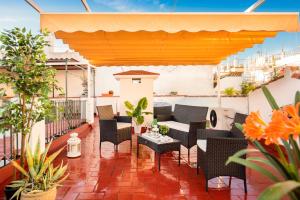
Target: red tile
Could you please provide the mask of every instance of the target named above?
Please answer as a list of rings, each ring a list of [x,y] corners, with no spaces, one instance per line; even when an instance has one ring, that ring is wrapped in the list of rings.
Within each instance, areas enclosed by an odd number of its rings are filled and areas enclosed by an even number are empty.
[[[178,152],[164,154],[161,158],[161,172],[157,171],[157,160],[153,151],[146,147],[141,145],[139,159],[136,156],[136,136],[133,136],[133,147],[131,151],[129,142],[124,142],[119,145],[119,151],[115,153],[113,144],[106,142],[102,143],[102,152],[99,151],[99,130],[98,123],[96,123],[93,130],[82,140],[82,156],[75,159],[67,159],[64,153],[56,162],[63,160],[68,162],[70,175],[58,190],[57,199],[64,199],[68,200],[77,199],[96,199],[119,200],[162,199],[166,200],[171,199],[193,200],[199,199],[204,200],[208,199],[219,200],[235,199],[236,200],[249,200],[256,199],[258,194],[271,182],[252,170],[247,170],[248,181],[248,194],[244,194],[243,181],[233,178],[231,188],[228,187],[228,177],[216,178],[209,181],[209,192],[205,192],[205,181],[203,173],[200,169],[200,175],[196,175],[196,169],[190,166],[195,166],[196,158],[196,148],[191,148],[191,158],[188,162],[187,150],[182,146],[182,159],[181,166],[177,165]],[[0,200],[3,196],[3,191],[0,195]],[[1,184],[0,188],[4,188],[4,184]]]
[[[104,193],[80,193],[78,197],[77,196],[77,200],[93,200],[100,199],[104,199]]]

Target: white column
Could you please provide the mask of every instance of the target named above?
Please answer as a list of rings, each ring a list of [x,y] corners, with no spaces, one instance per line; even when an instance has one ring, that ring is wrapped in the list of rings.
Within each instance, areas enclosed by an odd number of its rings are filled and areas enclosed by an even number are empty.
[[[40,149],[42,153],[45,149],[45,135],[46,137],[45,131],[46,133],[45,126],[45,120],[43,120],[38,122],[33,126],[32,131],[30,137],[29,144],[33,153],[35,150],[36,145],[39,140],[40,140]]]
[[[88,123],[90,124],[94,122],[94,105],[93,105],[94,103],[93,98],[91,96],[92,91],[91,76],[91,67],[92,66],[88,65],[87,72],[87,78],[88,88],[88,92],[86,106],[86,118]]]

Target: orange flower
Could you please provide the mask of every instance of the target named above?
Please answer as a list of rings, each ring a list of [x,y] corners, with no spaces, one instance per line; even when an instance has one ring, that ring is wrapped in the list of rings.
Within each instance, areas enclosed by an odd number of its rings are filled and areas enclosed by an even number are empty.
[[[265,123],[261,118],[258,112],[253,112],[247,117],[246,122],[243,126],[246,138],[252,140],[256,140],[265,139],[265,144],[268,145],[273,143],[278,144],[280,138],[281,139],[288,140],[289,136],[292,135],[295,137],[299,137],[300,133],[300,118],[299,114],[300,108],[300,102],[295,106],[291,105],[287,106],[280,110],[274,110],[272,114],[272,118],[269,124]]]
[[[300,108],[300,101],[296,106],[292,106],[292,105],[284,107],[283,110],[285,111],[286,115],[285,124],[286,122],[286,128],[287,134],[291,134],[298,137],[300,134],[300,118],[299,114]]]
[[[288,118],[283,111],[279,110],[274,110],[272,115],[272,119],[265,131],[265,143],[268,145],[272,143],[278,144],[278,140],[281,138],[286,140],[288,139],[289,133],[287,133],[286,124],[286,120],[288,120]]]
[[[251,140],[259,140],[262,138],[263,138],[267,124],[262,120],[259,114],[259,112],[253,112],[246,118],[246,122],[243,126],[246,138],[250,139]]]

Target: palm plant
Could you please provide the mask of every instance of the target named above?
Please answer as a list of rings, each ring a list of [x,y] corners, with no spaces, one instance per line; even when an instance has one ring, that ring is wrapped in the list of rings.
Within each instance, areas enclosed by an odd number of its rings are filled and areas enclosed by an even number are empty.
[[[292,199],[295,200],[300,198],[300,152],[299,143],[296,142],[296,139],[300,139],[300,92],[298,91],[295,96],[295,104],[280,108],[268,89],[264,85],[262,89],[269,103],[273,110],[271,123],[267,123],[263,121],[258,112],[253,112],[247,117],[245,125],[237,124],[235,125],[244,132],[245,136],[252,141],[254,145],[257,149],[245,149],[228,158],[227,165],[231,162],[243,165],[259,172],[271,180],[275,183],[264,190],[257,199],[262,200],[278,200],[287,195]],[[276,156],[267,150],[261,143],[263,141],[260,139],[264,139],[266,145],[273,144],[279,156]],[[257,153],[257,151],[261,153],[263,157],[257,157],[250,155],[253,153]],[[272,173],[264,166],[267,166],[275,170],[277,174]],[[248,155],[247,159],[240,158],[247,153]],[[283,144],[283,151],[279,143]],[[258,163],[264,164],[259,166]]]
[[[136,106],[136,107],[128,101],[126,101],[124,102],[125,106],[128,110],[126,111],[127,115],[132,117],[136,125],[142,125],[144,122],[144,115],[148,115],[153,113],[151,112],[149,112],[143,111],[147,109],[148,105],[148,101],[146,97],[144,97],[139,100],[137,105]]]
[[[52,141],[51,141],[43,153],[40,152],[40,143],[38,142],[35,149],[35,152],[32,154],[31,150],[28,144],[26,146],[26,162],[28,166],[28,170],[19,165],[17,161],[11,161],[12,165],[25,177],[23,179],[14,181],[7,187],[13,187],[18,189],[12,198],[17,197],[23,192],[26,193],[35,194],[35,193],[47,191],[57,186],[69,176],[65,174],[67,169],[67,165],[64,165],[62,160],[61,164],[55,167],[53,166],[53,162],[58,155],[62,152],[63,148],[49,156],[47,156],[49,148],[50,148]]]

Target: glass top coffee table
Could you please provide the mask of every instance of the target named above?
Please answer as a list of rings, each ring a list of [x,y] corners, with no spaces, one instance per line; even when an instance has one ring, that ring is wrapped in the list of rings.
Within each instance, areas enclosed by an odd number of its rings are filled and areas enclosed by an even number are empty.
[[[137,138],[137,158],[139,155],[139,144],[142,144],[150,148],[155,151],[158,155],[158,168],[160,172],[160,158],[161,154],[168,152],[174,151],[178,151],[179,153],[178,161],[178,165],[180,165],[180,148],[181,142],[178,140],[171,138],[168,136],[160,136],[149,133],[144,133],[146,134],[140,135]]]

